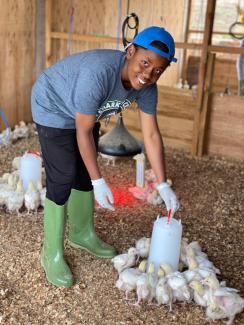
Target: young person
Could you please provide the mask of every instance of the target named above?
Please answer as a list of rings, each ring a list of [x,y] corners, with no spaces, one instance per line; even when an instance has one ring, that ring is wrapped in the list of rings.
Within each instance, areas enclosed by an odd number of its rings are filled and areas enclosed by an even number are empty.
[[[97,161],[97,149],[100,121],[125,109],[135,100],[140,108],[141,125],[147,156],[157,178],[158,184],[157,188],[167,207],[173,213],[178,209],[179,204],[175,194],[166,181],[166,174],[163,144],[156,119],[157,91],[156,82],[172,61],[176,63],[174,39],[164,28],[153,26],[142,30],[127,47],[126,52],[115,50],[92,50],[72,55],[58,62],[43,72],[34,85],[32,91],[32,111],[33,119],[37,126],[47,180],[47,191],[44,212],[44,241],[41,254],[41,262],[46,274],[47,280],[57,286],[70,287],[73,283],[73,276],[64,258],[64,233],[66,212],[68,214],[69,236],[69,241],[72,246],[83,249],[98,257],[111,258],[116,254],[115,249],[101,240],[96,234],[94,228],[93,213],[94,197],[100,206],[107,209],[114,210],[112,193],[101,174]]]

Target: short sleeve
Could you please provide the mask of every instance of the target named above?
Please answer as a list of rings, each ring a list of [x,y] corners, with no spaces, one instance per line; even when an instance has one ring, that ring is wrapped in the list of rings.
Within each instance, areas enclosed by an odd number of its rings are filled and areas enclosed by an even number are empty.
[[[147,87],[141,91],[141,92],[137,98],[136,101],[141,111],[155,116],[156,112],[158,97],[157,85],[155,84],[152,85]]]

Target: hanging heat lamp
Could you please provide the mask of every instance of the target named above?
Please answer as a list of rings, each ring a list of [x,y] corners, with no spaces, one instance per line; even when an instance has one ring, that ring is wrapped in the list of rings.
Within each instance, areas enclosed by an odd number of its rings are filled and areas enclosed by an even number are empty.
[[[98,149],[99,152],[105,155],[116,157],[120,156],[133,156],[137,154],[142,152],[142,143],[132,136],[125,126],[122,117],[122,113],[118,116],[117,122],[114,128],[104,135],[99,138]],[[128,45],[129,41],[127,40],[125,35],[127,28],[135,30],[134,38],[138,34],[139,17],[134,13],[130,13],[125,19],[122,26],[122,36],[124,48]],[[134,25],[131,25],[129,22],[130,18],[134,20]]]

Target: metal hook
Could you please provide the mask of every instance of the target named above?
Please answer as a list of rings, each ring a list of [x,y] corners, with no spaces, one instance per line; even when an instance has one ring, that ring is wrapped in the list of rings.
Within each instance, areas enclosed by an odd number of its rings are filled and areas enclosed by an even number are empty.
[[[127,38],[126,33],[127,35],[127,28],[134,30],[134,35],[133,39],[138,33],[139,21],[139,17],[134,13],[132,13],[127,15],[122,25],[122,41],[125,48],[130,42]],[[132,23],[130,22],[131,20],[132,22]]]
[[[240,22],[234,22],[234,23],[230,25],[229,30],[229,34],[234,38],[240,40],[244,39],[244,35],[240,36],[238,36],[234,33],[233,29],[237,26],[243,26],[244,28],[244,23]]]

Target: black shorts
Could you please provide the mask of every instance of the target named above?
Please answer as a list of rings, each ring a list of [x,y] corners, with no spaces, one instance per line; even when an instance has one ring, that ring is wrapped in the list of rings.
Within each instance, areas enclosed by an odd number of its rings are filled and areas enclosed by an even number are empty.
[[[90,191],[93,189],[90,177],[80,154],[77,142],[75,129],[63,129],[48,127],[36,124],[39,137],[46,176],[46,182],[47,192],[46,197],[57,204],[62,205],[66,203],[69,197],[72,188],[81,191]],[[94,140],[97,148],[98,144],[100,123],[96,123],[93,130]]]

